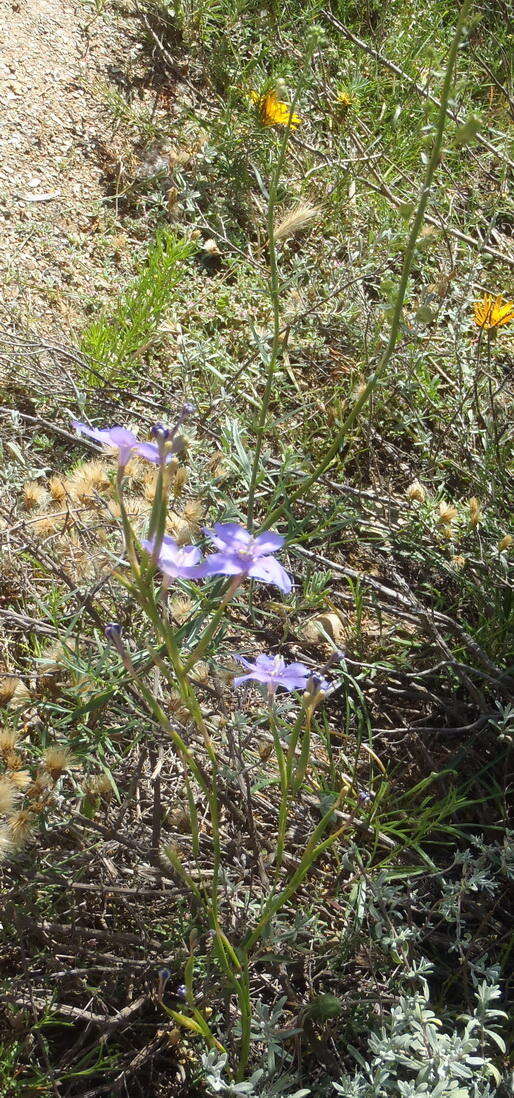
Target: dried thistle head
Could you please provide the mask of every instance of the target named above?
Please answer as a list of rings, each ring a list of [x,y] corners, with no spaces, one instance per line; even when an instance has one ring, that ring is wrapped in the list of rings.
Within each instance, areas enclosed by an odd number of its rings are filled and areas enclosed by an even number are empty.
[[[48,494],[45,488],[37,481],[29,481],[23,486],[22,495],[23,506],[25,510],[30,511],[42,506],[48,499]]]
[[[210,667],[205,661],[199,660],[194,664],[193,675],[196,681],[202,685],[204,685],[208,683],[211,677]]]
[[[450,525],[456,518],[458,514],[457,508],[454,505],[446,503],[444,500],[439,503],[439,516],[437,520],[438,524],[444,527]]]
[[[108,521],[117,522],[121,521],[121,510],[119,502],[116,500],[112,499],[107,501],[106,506],[106,510],[107,514],[106,516]]]
[[[467,562],[465,557],[459,554],[458,554],[453,557],[451,564],[459,571],[464,568]]]
[[[448,540],[453,540],[454,536],[454,531],[452,525],[448,524],[440,523],[439,526],[439,530],[441,535]]]
[[[426,491],[417,478],[409,486],[406,491],[406,496],[408,500],[424,503],[426,499]]]
[[[143,496],[149,503],[153,503],[157,486],[158,472],[155,468],[150,469],[144,477],[142,492]]]
[[[204,507],[200,500],[188,500],[184,506],[181,517],[188,525],[190,532],[192,535],[198,532],[204,515]]]
[[[193,611],[194,605],[193,600],[181,596],[177,596],[170,601],[169,607],[172,618],[178,625],[182,625],[189,617]]]
[[[94,502],[98,493],[109,488],[110,482],[107,471],[107,467],[102,461],[93,461],[85,463],[74,470],[66,480],[66,487],[71,500],[77,500],[83,503]]]
[[[513,536],[509,534],[505,534],[498,544],[498,548],[500,552],[504,551],[510,548],[514,542]]]
[[[185,466],[181,465],[176,471],[173,481],[172,490],[175,498],[179,498],[183,491],[188,479],[188,471]]]
[[[187,545],[190,540],[190,529],[188,523],[179,515],[172,511],[168,516],[166,522],[166,528],[173,536],[179,546]]]
[[[62,530],[66,517],[58,512],[53,511],[49,511],[31,522],[31,528],[37,537],[45,538],[50,536],[58,531]]]
[[[57,781],[60,776],[65,772],[70,769],[73,764],[73,757],[69,748],[63,745],[52,745],[44,751],[43,760],[43,767],[49,774],[53,781]]]
[[[19,847],[25,842],[34,824],[34,813],[28,809],[21,809],[10,816],[7,822],[7,827],[8,833],[14,846]]]
[[[182,723],[187,723],[190,718],[190,713],[188,709],[184,704],[182,699],[178,693],[173,692],[170,696],[169,701],[169,707],[175,718]]]
[[[125,467],[125,478],[134,482],[134,484],[141,485],[145,483],[145,480],[148,474],[148,464],[136,456],[130,458]]]
[[[18,791],[11,781],[9,775],[2,775],[0,778],[0,814],[7,814],[11,812],[17,797]]]
[[[65,482],[60,476],[55,475],[50,478],[48,486],[50,494],[53,501],[60,504],[64,503],[67,497],[67,494]]]
[[[91,797],[99,797],[108,800],[112,797],[114,790],[111,782],[106,774],[102,774],[90,777],[85,784],[85,790],[87,795]]]
[[[0,828],[0,862],[7,860],[14,852],[14,845],[8,828],[4,826]]]
[[[4,706],[8,705],[14,695],[17,685],[20,681],[16,675],[4,674],[0,676],[0,706]]]
[[[128,517],[134,523],[138,523],[146,520],[149,516],[150,510],[148,502],[140,496],[130,495],[125,498],[125,505]]]
[[[4,762],[7,769],[11,772],[10,777],[12,778],[14,772],[18,771],[22,767],[23,763],[22,757],[18,752],[13,750],[14,751],[9,751],[4,754]]]
[[[275,226],[274,237],[275,241],[285,240],[306,229],[320,216],[321,212],[320,208],[306,202],[299,202],[292,209],[285,213],[276,227]]]
[[[0,754],[4,756],[14,751],[14,750],[19,738],[19,731],[16,729],[5,728],[0,730]]]
[[[482,514],[480,504],[476,497],[471,497],[468,506],[469,506],[470,522],[471,527],[474,528],[478,525],[482,518]]]
[[[26,791],[31,782],[31,776],[28,770],[24,769],[15,769],[10,772],[9,776],[11,782],[15,789],[21,793]]]
[[[12,709],[19,709],[27,705],[31,697],[30,692],[21,679],[16,676],[8,675],[4,675],[0,677],[0,704],[8,707]]]
[[[51,790],[52,780],[49,774],[41,771],[26,789],[26,795],[31,801],[38,802],[44,802],[48,797]]]

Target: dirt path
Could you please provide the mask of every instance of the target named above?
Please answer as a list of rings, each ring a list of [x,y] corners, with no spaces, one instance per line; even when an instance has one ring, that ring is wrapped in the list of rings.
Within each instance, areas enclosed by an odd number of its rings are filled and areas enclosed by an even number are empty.
[[[39,331],[69,334],[83,326],[85,317],[107,285],[106,275],[115,253],[116,224],[104,194],[95,141],[105,136],[109,121],[102,90],[114,80],[136,49],[125,20],[122,27],[95,13],[94,6],[74,0],[0,0],[0,302],[4,318],[29,323]]]

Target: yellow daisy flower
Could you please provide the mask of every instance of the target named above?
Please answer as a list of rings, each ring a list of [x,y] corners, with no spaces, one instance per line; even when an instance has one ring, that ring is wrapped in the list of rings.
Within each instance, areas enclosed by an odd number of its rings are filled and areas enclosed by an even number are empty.
[[[474,319],[477,326],[488,331],[495,329],[509,322],[514,319],[514,303],[505,301],[503,297],[499,296],[494,298],[489,294],[485,294],[482,300],[474,303]]]
[[[290,128],[293,130],[299,126],[302,120],[299,116],[291,112],[287,104],[277,98],[274,91],[272,90],[263,95],[255,91],[249,91],[249,98],[257,105],[260,120],[263,125],[268,126],[279,125],[286,126],[290,123]]]

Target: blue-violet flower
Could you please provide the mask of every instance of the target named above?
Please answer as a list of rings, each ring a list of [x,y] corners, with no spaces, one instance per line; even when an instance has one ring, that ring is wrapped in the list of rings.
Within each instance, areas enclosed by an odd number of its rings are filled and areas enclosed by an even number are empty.
[[[204,574],[204,563],[201,563],[201,554],[200,549],[194,546],[179,546],[175,540],[168,536],[164,536],[156,564],[162,573],[173,579],[180,578],[201,578]],[[146,539],[141,542],[142,546],[148,553],[152,554],[155,544],[155,539],[150,540]]]
[[[219,551],[206,559],[204,575],[242,575],[276,586],[286,594],[290,593],[292,585],[291,579],[282,566],[273,556],[284,544],[284,538],[279,534],[268,531],[255,537],[246,529],[236,523],[214,524],[213,530],[205,529],[206,533]]]
[[[140,442],[136,435],[128,429],[119,426],[103,429],[93,428],[79,421],[73,420],[72,425],[79,435],[84,435],[99,443],[108,450],[118,450],[118,458],[120,467],[124,467],[134,453],[155,464],[161,464],[161,450],[158,445],[147,442]],[[166,463],[172,460],[173,455],[170,451],[165,458]]]
[[[278,655],[272,656],[262,654],[257,656],[253,663],[238,655],[234,657],[247,669],[247,674],[235,677],[233,682],[236,687],[249,679],[267,685],[270,694],[274,694],[279,685],[288,691],[299,690],[305,691],[311,672],[303,663],[294,663],[286,664],[282,656]]]

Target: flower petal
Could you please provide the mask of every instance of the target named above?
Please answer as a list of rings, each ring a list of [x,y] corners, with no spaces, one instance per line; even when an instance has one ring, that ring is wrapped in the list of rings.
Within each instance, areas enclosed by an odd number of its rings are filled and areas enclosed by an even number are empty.
[[[250,565],[247,574],[251,577],[276,586],[286,594],[289,594],[292,588],[292,581],[280,563],[271,556],[267,556],[259,558]]]
[[[240,575],[244,573],[245,569],[243,569],[239,560],[229,553],[220,552],[207,557],[202,567],[205,569],[204,576],[223,575]]]
[[[283,547],[285,540],[283,536],[271,531],[267,531],[262,534],[255,537],[254,541],[256,546],[258,546],[260,555],[266,555],[276,552]]]
[[[204,532],[209,536],[217,548],[228,548],[236,551],[247,548],[253,539],[250,534],[242,525],[235,523],[224,523],[226,524],[215,523],[212,529],[206,528]]]

